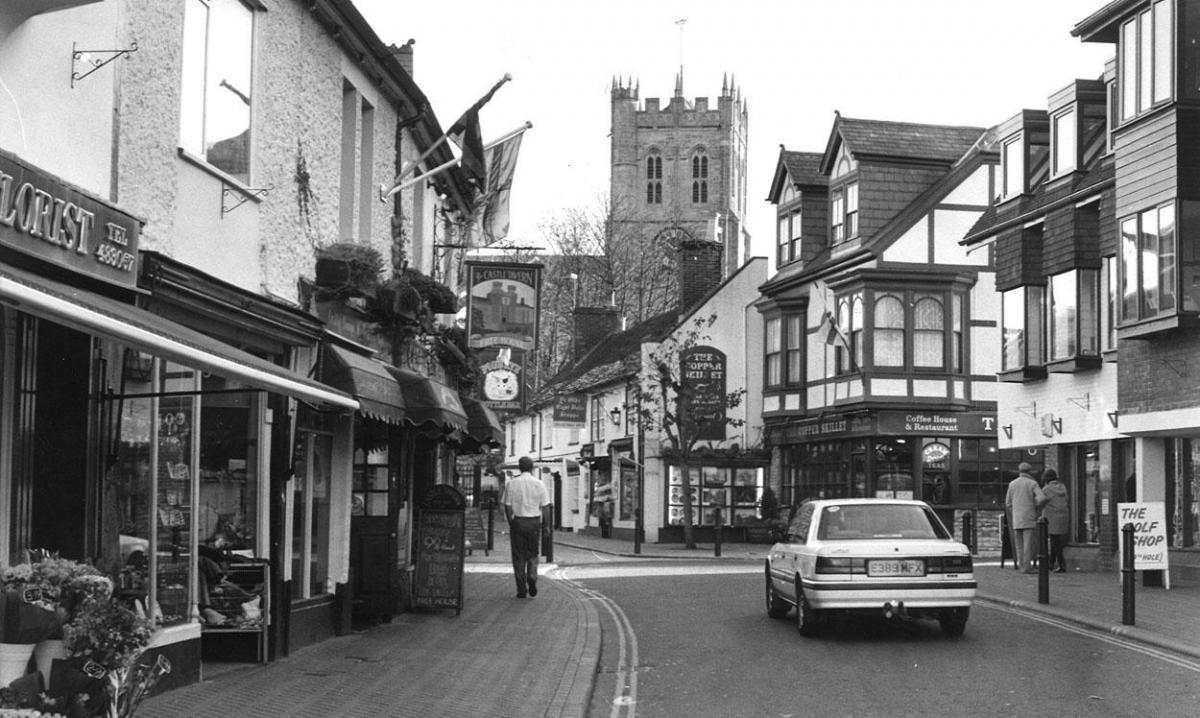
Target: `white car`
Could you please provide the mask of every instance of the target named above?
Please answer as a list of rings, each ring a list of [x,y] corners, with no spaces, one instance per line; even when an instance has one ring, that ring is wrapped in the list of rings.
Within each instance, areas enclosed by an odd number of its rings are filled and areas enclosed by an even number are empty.
[[[782,619],[795,605],[797,627],[802,635],[811,635],[831,612],[937,619],[944,633],[954,636],[963,634],[977,587],[969,548],[955,540],[930,507],[922,501],[893,499],[833,499],[807,501],[797,511],[782,542],[772,545],[766,563],[766,606],[769,616]]]

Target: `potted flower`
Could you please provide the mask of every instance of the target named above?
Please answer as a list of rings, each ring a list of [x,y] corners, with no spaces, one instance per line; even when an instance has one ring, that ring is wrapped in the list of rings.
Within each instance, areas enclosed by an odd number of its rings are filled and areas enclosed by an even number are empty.
[[[37,643],[52,636],[61,626],[53,598],[43,593],[32,564],[27,563],[3,568],[0,601],[0,687],[5,687],[25,675],[27,665]]]
[[[74,704],[85,704],[93,716],[97,705],[104,707],[110,716],[129,716],[137,704],[130,705],[131,690],[140,697],[148,688],[143,668],[137,661],[150,642],[154,630],[152,622],[110,597],[90,597],[85,599],[72,620],[63,628],[70,670],[60,672],[66,676],[65,685],[54,687],[54,694],[74,700]],[[159,674],[170,670],[168,664]]]

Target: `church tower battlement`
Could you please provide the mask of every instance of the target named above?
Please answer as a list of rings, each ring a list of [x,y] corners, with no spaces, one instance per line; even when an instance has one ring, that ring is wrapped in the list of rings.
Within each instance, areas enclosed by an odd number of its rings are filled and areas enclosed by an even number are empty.
[[[611,163],[610,196],[613,208],[623,224],[637,225],[641,236],[652,236],[669,227],[682,228],[694,238],[720,242],[724,245],[723,276],[728,276],[749,258],[749,236],[742,225],[746,212],[746,182],[748,108],[734,79],[726,74],[714,107],[709,97],[684,97],[682,67],[675,79],[674,93],[664,104],[659,97],[640,98],[640,81],[613,77],[611,93]]]

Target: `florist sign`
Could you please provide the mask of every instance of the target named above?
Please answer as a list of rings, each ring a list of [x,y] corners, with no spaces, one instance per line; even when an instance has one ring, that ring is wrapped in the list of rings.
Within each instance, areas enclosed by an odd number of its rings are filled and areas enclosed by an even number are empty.
[[[125,286],[135,286],[140,222],[133,217],[4,151],[0,151],[0,244],[24,253],[108,282]]]

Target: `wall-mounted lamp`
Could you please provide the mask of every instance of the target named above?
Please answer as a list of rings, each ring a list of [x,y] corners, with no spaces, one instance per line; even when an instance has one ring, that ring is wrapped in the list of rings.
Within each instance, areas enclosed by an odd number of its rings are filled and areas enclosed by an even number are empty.
[[[1113,428],[1118,428],[1119,410],[1108,411],[1106,414]]]
[[[619,426],[621,422],[621,416],[622,412],[620,407],[616,406],[608,413],[614,426]]]
[[[1010,425],[1005,425],[1001,427],[1007,439],[1012,439],[1013,433],[1013,425],[1009,424]]]

